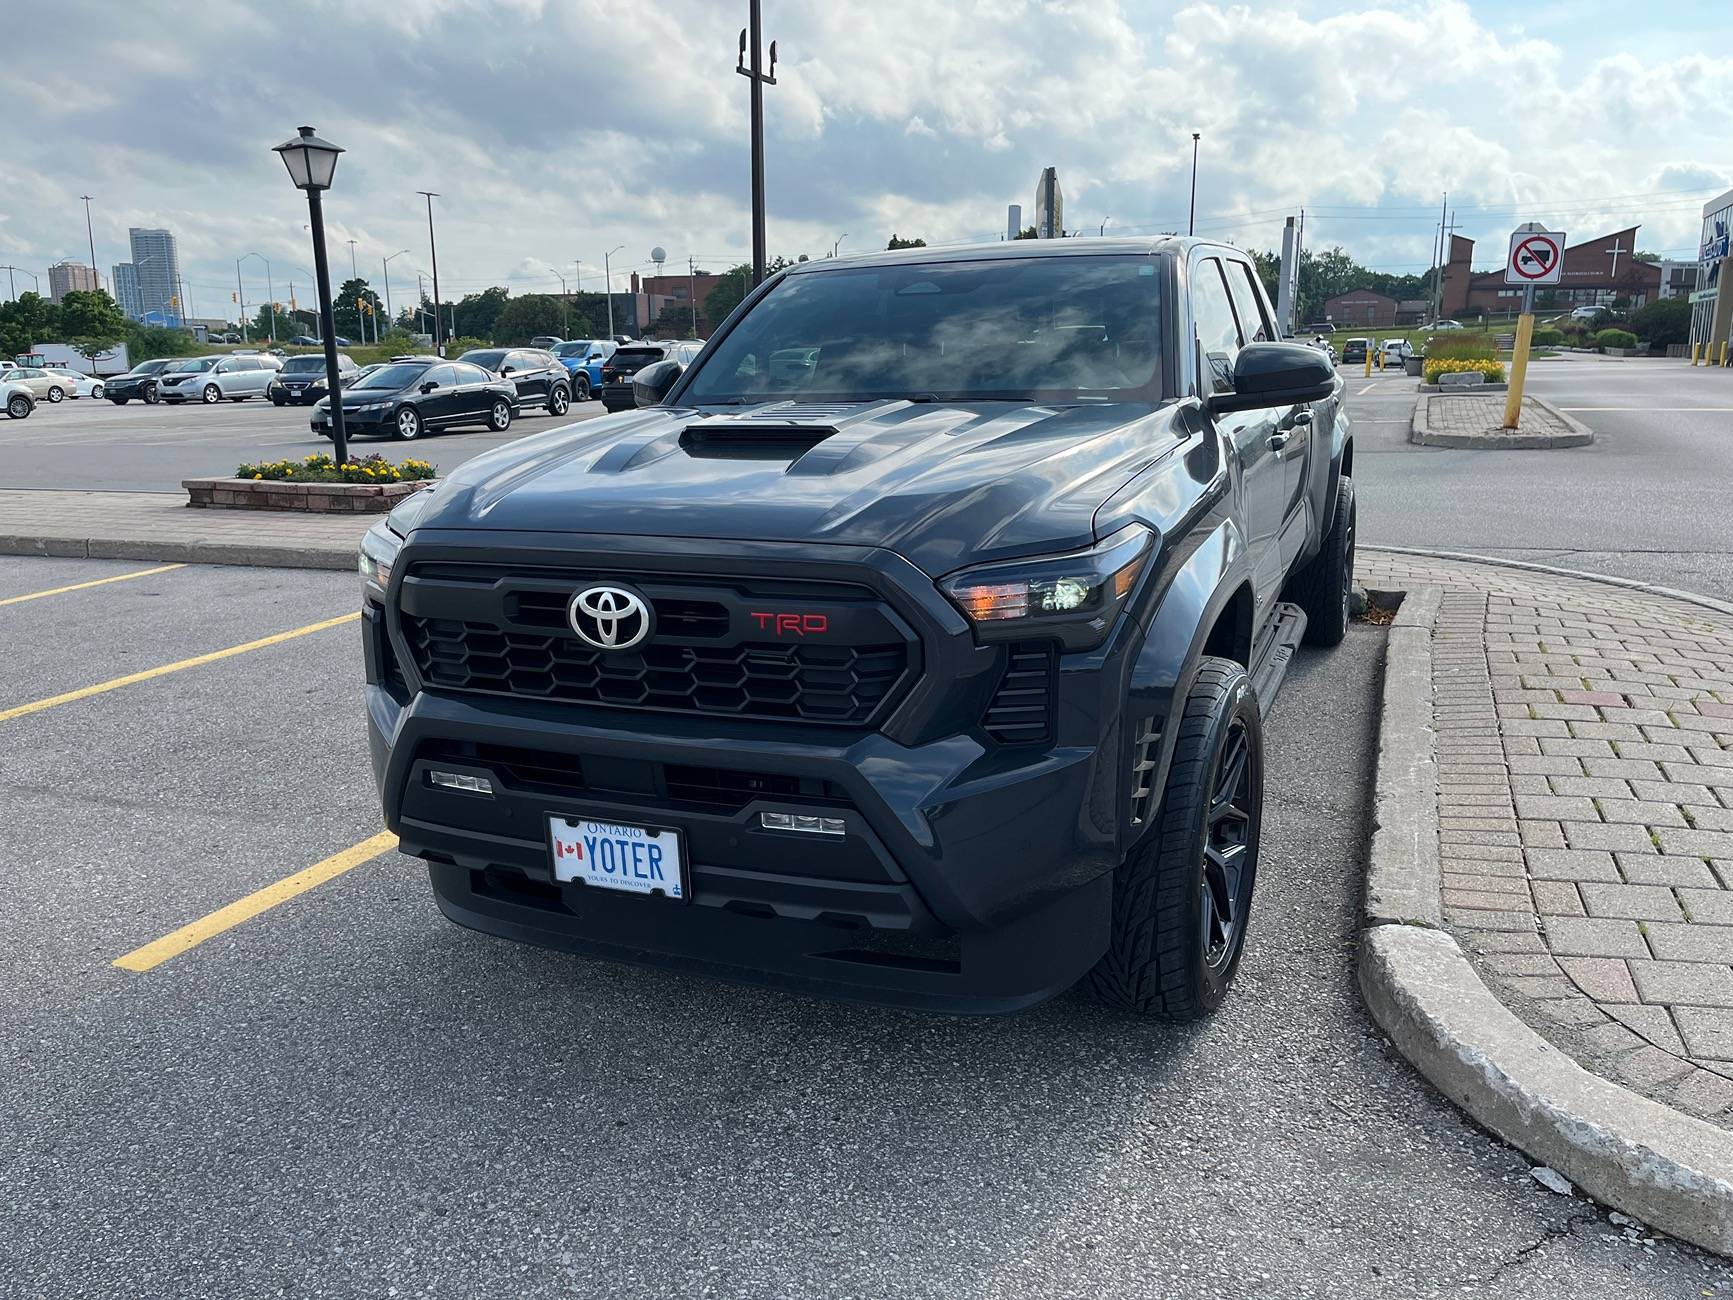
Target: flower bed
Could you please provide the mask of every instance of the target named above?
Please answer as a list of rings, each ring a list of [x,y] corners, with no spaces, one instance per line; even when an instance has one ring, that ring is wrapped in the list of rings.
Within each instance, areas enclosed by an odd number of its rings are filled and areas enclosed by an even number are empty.
[[[429,462],[412,458],[396,464],[375,453],[358,459],[352,458],[340,465],[328,454],[314,453],[299,461],[287,460],[240,465],[234,475],[240,479],[303,483],[347,483],[380,485],[432,479],[438,472]]]
[[[410,459],[395,465],[376,455],[338,464],[329,456],[317,453],[302,460],[241,465],[235,477],[183,480],[191,507],[330,513],[381,513],[433,482],[436,471],[428,462]]]
[[[1423,364],[1422,379],[1425,384],[1436,384],[1440,382],[1440,376],[1451,373],[1479,373],[1485,376],[1488,383],[1503,383],[1506,379],[1504,364],[1496,360],[1481,358],[1429,358]]]

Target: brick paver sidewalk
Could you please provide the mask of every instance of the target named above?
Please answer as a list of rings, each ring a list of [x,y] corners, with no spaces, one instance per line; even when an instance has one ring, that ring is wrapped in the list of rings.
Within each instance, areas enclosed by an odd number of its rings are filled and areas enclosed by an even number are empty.
[[[1443,901],[1446,920],[1490,987],[1535,1029],[1594,1071],[1692,1114],[1733,1123],[1733,617],[1677,600],[1595,582],[1490,565],[1374,553],[1361,555],[1362,579],[1374,588],[1438,585],[1446,592],[1433,640]]]

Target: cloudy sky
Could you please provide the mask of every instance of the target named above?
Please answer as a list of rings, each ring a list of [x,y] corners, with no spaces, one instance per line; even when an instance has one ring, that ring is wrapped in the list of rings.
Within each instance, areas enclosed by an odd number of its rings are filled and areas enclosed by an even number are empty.
[[[1498,261],[1509,228],[1530,218],[1585,236],[1641,222],[1640,247],[1675,256],[1694,253],[1702,201],[1733,186],[1733,58],[1724,3],[1531,2],[1161,4],[1139,0],[764,0],[766,37],[779,41],[778,85],[767,89],[769,249],[790,255],[881,248],[893,231],[938,243],[999,237],[1009,202],[1031,207],[1040,168],[1059,167],[1067,227],[1149,232],[1185,227],[1192,131],[1202,132],[1197,228],[1246,247],[1280,247],[1282,217],[1305,207],[1311,246],[1338,244],[1380,270],[1424,270],[1445,190],[1460,231],[1481,241],[1477,263]],[[643,269],[657,244],[674,264],[726,269],[749,250],[747,83],[732,71],[747,0],[238,0],[58,0],[51,21],[6,23],[7,75],[0,82],[0,260],[38,272],[62,258],[88,259],[80,194],[91,194],[100,270],[125,257],[128,226],[167,226],[177,233],[195,313],[230,313],[236,258],[255,250],[273,261],[278,296],[311,265],[303,202],[270,149],[305,122],[348,149],[326,206],[334,272],[348,273],[350,238],[368,276],[390,252],[396,293],[428,269],[426,213],[416,190],[435,189],[442,288],[448,297],[503,282],[518,292],[559,289],[553,270],[599,290],[603,252],[616,247],[615,272]],[[248,300],[263,298],[263,267],[247,264]]]

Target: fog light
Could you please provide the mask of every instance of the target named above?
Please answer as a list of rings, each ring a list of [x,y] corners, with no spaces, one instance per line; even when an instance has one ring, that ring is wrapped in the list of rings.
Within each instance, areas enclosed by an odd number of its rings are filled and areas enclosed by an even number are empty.
[[[845,835],[845,823],[843,818],[769,812],[762,812],[760,816],[761,825],[766,829],[839,836]]]
[[[430,770],[428,774],[429,783],[434,786],[492,796],[494,792],[491,779],[484,777],[440,770]]]

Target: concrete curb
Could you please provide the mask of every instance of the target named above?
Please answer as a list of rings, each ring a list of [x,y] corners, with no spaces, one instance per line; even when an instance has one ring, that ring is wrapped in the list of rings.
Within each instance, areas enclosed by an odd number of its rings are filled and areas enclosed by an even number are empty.
[[[1452,936],[1429,926],[1439,919],[1435,735],[1432,723],[1431,636],[1442,592],[1429,586],[1407,594],[1388,641],[1366,906],[1367,928],[1362,932],[1359,983],[1370,1014],[1415,1068],[1476,1121],[1538,1161],[1557,1169],[1592,1197],[1705,1249],[1733,1256],[1733,1133],[1645,1098],[1584,1069],[1526,1025],[1487,989]]]
[[[1697,605],[1733,617],[1733,603],[1694,593],[1627,578],[1482,554],[1360,543],[1360,550],[1472,562],[1573,578],[1588,582],[1605,584]]]
[[[1365,905],[1367,923],[1414,922],[1431,926],[1442,925],[1437,798],[1438,782],[1432,704],[1431,630],[1442,600],[1441,588],[1426,587],[1407,593],[1389,630],[1376,775],[1372,844]]]
[[[1449,433],[1432,430],[1429,421],[1429,408],[1435,397],[1446,399],[1462,395],[1455,393],[1442,394],[1423,388],[1413,415],[1409,441],[1419,445],[1461,449],[1510,450],[1558,449],[1588,445],[1594,441],[1594,433],[1588,426],[1541,398],[1526,394],[1524,403],[1532,403],[1566,426],[1569,432],[1563,435],[1519,432]],[[1484,392],[1486,387],[1469,391]]]
[[[353,569],[355,562],[356,546],[325,543],[282,545],[201,541],[58,537],[0,536],[0,554],[44,557],[140,560],[201,564],[339,570]]]
[[[1508,391],[1508,382],[1492,382],[1460,388],[1456,387],[1447,388],[1437,384],[1428,384],[1423,382],[1418,385],[1418,391],[1423,394],[1451,394],[1500,393]]]

